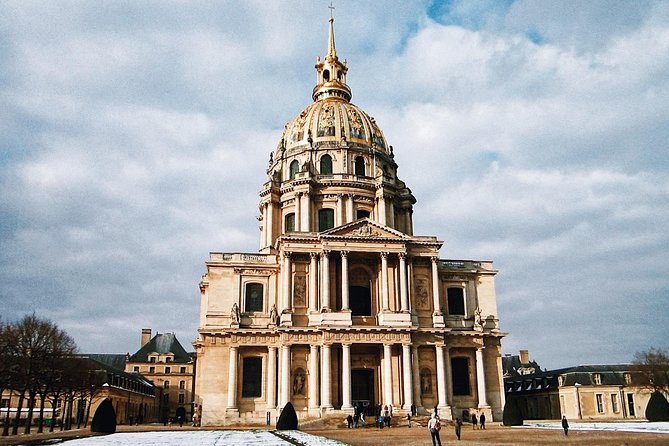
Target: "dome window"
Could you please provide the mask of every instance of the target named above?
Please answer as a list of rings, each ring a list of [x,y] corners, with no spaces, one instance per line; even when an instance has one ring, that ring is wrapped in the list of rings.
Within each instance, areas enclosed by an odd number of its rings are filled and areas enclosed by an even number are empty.
[[[318,214],[319,216],[319,232],[321,232],[334,227],[334,209],[321,209]]]
[[[332,174],[333,172],[332,161],[332,157],[331,156],[326,154],[321,157],[320,162],[320,173],[323,174]]]
[[[330,79],[330,73],[327,69],[323,71],[323,78],[325,82],[328,82]]]
[[[365,161],[363,157],[359,156],[355,158],[355,175],[360,176],[365,176]]]
[[[294,213],[290,213],[285,216],[284,225],[284,232],[294,232],[295,230],[295,215]]]
[[[297,160],[295,160],[290,164],[289,173],[289,179],[291,180],[295,179],[296,176],[299,170],[299,164]]]

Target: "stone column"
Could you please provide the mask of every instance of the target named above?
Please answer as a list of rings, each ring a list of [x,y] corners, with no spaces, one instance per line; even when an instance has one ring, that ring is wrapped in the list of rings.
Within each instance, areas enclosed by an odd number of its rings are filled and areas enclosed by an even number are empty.
[[[413,289],[414,279],[413,274],[414,258],[415,257],[411,256],[407,258],[407,287],[409,311],[412,312],[413,310],[413,304],[411,301],[411,290]]]
[[[453,399],[452,376],[451,362],[450,355],[450,347],[446,346],[444,348],[444,358],[446,374],[446,381],[447,401],[447,405],[451,406]]]
[[[389,311],[389,300],[388,277],[388,264],[387,260],[388,254],[387,252],[381,252],[381,271],[382,293],[382,311]]]
[[[438,398],[438,407],[443,408],[447,407],[446,396],[446,386],[445,371],[444,362],[443,345],[436,345],[436,360],[437,376]]]
[[[381,196],[378,200],[378,220],[380,224],[385,225],[386,225],[386,204],[385,197]]]
[[[324,409],[330,409],[333,407],[331,403],[331,394],[330,390],[331,382],[331,346],[328,344],[323,344],[321,348],[322,352],[322,362],[321,385],[321,407]]]
[[[351,377],[350,354],[350,345],[346,344],[342,344],[342,405],[341,409],[346,410],[353,409],[351,402]]]
[[[321,310],[329,310],[330,306],[330,278],[329,255],[330,251],[324,250],[321,254]]]
[[[435,256],[431,258],[432,266],[432,277],[433,297],[434,315],[441,315],[440,292],[440,287],[438,271],[438,257]]]
[[[282,371],[281,376],[280,395],[281,393],[280,402],[280,408],[282,409],[290,400],[290,380],[291,376],[290,359],[290,345],[282,345],[280,349],[281,353],[281,367]]]
[[[350,193],[347,197],[346,210],[346,223],[351,222],[355,220],[354,209],[354,195]]]
[[[397,227],[396,226],[395,221],[394,215],[395,217],[394,210],[394,204],[392,200],[390,200],[388,204],[389,209],[388,218],[388,225],[393,228]]]
[[[413,235],[413,231],[411,217],[411,211],[412,210],[408,209],[405,212],[405,229],[406,227],[405,233],[408,235]]]
[[[237,378],[238,372],[237,368],[238,358],[238,346],[230,346],[229,353],[229,364],[228,387],[228,394],[227,409],[231,409],[236,410],[237,398]]]
[[[267,376],[267,409],[274,409],[276,406],[276,347],[268,346]]]
[[[267,246],[268,245],[267,240],[268,240],[267,231],[267,203],[263,203],[262,206],[262,220],[261,243],[261,248],[263,248]]]
[[[411,345],[407,344],[403,344],[402,347],[403,373],[403,380],[404,402],[403,409],[410,410],[413,403],[412,369],[411,364]]]
[[[423,407],[422,400],[420,381],[420,369],[418,349],[416,345],[411,345],[412,357],[412,377],[413,391],[414,401],[417,407]]]
[[[335,219],[335,226],[339,226],[343,224],[342,222],[343,200],[343,195],[341,194],[337,194],[336,208]]]
[[[284,255],[284,262],[282,274],[283,283],[282,298],[282,312],[285,311],[289,312],[292,307],[291,284],[292,278],[291,253],[284,250],[283,257]]]
[[[303,193],[302,200],[302,221],[301,230],[305,232],[311,232],[311,203],[310,194],[308,191]]]
[[[479,400],[478,406],[479,408],[488,407],[486,392],[485,375],[483,359],[483,347],[476,349],[476,360],[477,382],[478,402]]]
[[[349,289],[348,266],[348,251],[341,251],[341,259],[342,277],[342,281],[341,285],[342,287],[341,291],[342,301],[342,310],[349,310]]]
[[[318,394],[319,396],[319,356],[318,352],[319,348],[317,345],[310,345],[309,386],[309,408],[315,409],[315,408],[319,407]]]
[[[406,253],[399,253],[399,264],[400,286],[400,298],[401,312],[405,313],[409,313],[409,301],[407,289],[407,272],[406,257]]]
[[[312,252],[310,254],[309,283],[309,311],[313,312],[318,311],[318,253]]]
[[[267,241],[267,246],[272,246],[274,242],[273,231],[273,218],[274,208],[273,203],[270,198],[270,200],[267,205],[267,229],[266,233]]]
[[[383,405],[392,404],[393,400],[392,375],[391,354],[392,356],[392,345],[388,344],[384,344],[383,369],[383,386],[384,398]]]
[[[301,231],[301,193],[297,193],[295,194],[294,203],[294,231],[299,232]]]

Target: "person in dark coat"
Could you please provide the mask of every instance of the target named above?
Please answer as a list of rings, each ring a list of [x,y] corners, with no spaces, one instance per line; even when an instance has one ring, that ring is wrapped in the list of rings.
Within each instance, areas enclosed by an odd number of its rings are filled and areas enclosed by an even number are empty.
[[[471,422],[474,430],[475,428],[476,430],[478,422],[477,418],[476,413],[472,413],[471,416]]]
[[[455,434],[458,440],[462,439],[461,438],[461,431],[463,423],[462,422],[459,418],[456,418],[455,423]]]
[[[568,434],[569,425],[567,419],[565,418],[567,417],[563,415],[561,423],[562,427],[564,431],[564,435],[567,436]]]
[[[486,418],[484,413],[482,413],[479,418],[480,428],[484,430],[485,430],[485,424]]]

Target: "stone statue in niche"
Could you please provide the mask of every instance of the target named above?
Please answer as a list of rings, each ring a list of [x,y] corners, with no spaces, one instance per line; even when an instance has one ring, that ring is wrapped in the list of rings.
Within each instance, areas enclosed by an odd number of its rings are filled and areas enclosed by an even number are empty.
[[[306,307],[306,276],[302,275],[298,275],[294,277],[294,307]]]
[[[304,370],[302,368],[298,368],[294,373],[293,384],[293,395],[305,395],[305,385],[306,379]]]
[[[428,283],[427,279],[423,278],[416,278],[416,294],[417,298],[416,307],[419,309],[429,309],[429,298]]]
[[[232,304],[231,315],[231,323],[234,324],[239,324],[241,320],[241,313],[239,307],[236,302]]]
[[[272,304],[272,306],[270,310],[269,317],[270,321],[268,322],[272,325],[278,325],[279,319],[277,309],[275,304]]]
[[[429,395],[432,394],[432,383],[431,374],[429,371],[425,370],[421,373],[420,379],[421,389],[421,394],[425,395]]]

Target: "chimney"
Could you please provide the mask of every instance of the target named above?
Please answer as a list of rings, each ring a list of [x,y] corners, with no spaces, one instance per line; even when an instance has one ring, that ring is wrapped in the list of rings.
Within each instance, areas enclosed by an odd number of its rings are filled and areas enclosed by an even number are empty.
[[[150,328],[146,328],[141,330],[141,342],[140,349],[144,346],[149,342],[151,338],[152,331]]]
[[[529,363],[529,351],[527,350],[520,350],[519,353],[519,357],[521,364],[525,364]]]

